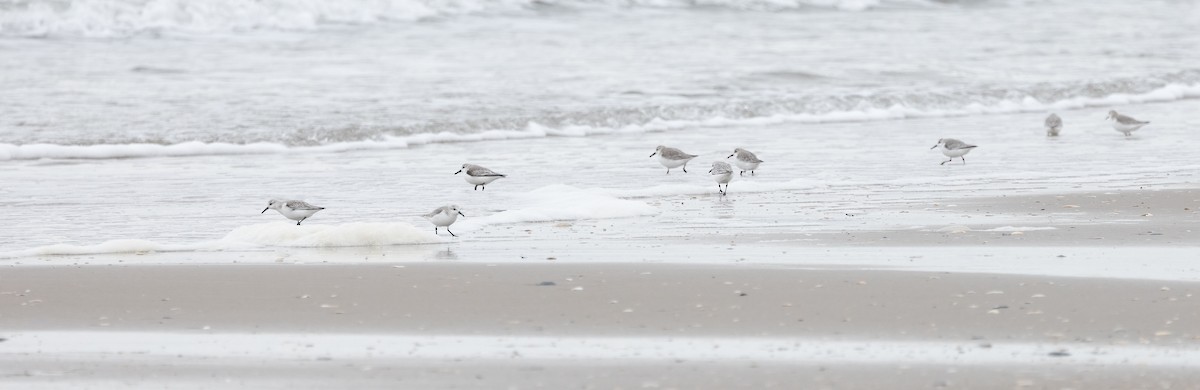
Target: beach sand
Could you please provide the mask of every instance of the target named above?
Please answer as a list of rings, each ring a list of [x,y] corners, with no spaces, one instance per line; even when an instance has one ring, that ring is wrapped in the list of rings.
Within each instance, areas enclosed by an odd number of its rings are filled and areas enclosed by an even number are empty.
[[[1115,348],[1195,351],[1200,341],[1200,312],[1195,311],[1200,285],[1194,283],[915,272],[805,270],[750,265],[548,264],[518,264],[300,265],[23,267],[4,269],[0,324],[10,345],[19,342],[25,330],[36,330],[41,343],[54,345],[54,331],[180,334],[184,343],[220,343],[227,334],[320,334],[335,343],[339,335],[405,335],[409,336],[534,338],[603,340],[614,337],[659,340],[708,340],[716,346],[758,339],[787,348],[793,343],[889,345],[893,343],[931,343],[954,348],[964,355],[961,364],[946,364],[941,358],[854,362],[879,350],[841,351],[843,358],[785,359],[755,357],[688,358],[687,348],[666,359],[610,358],[521,358],[519,346],[508,359],[442,356],[425,360],[386,355],[377,359],[351,355],[336,358],[272,357],[220,359],[190,352],[189,345],[162,345],[152,337],[107,353],[57,353],[47,344],[45,352],[3,353],[0,377],[11,386],[60,383],[193,383],[200,387],[228,380],[251,386],[326,385],[448,387],[640,388],[651,382],[665,388],[780,387],[855,388],[995,385],[1001,387],[1155,388],[1162,382],[1181,384],[1200,379],[1195,363],[1110,365],[1090,362],[1088,356]],[[1065,351],[1062,362],[972,361],[973,352],[1007,346],[1034,359]],[[382,341],[373,345],[380,350],[411,348]]]

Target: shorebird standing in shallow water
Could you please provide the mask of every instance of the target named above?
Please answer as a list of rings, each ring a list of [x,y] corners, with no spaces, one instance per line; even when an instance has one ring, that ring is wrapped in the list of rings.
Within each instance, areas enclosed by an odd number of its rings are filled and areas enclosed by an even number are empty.
[[[658,156],[658,162],[662,165],[667,168],[667,175],[670,171],[673,168],[683,167],[683,171],[687,173],[686,168],[686,164],[698,155],[688,154],[678,149],[660,145],[656,147],[656,151],[650,157]]]
[[[475,185],[475,190],[479,190],[482,186],[485,190],[486,185],[500,178],[506,177],[506,175],[500,174],[486,168],[476,165],[467,163],[462,165],[462,168],[454,174],[466,172],[464,179],[469,183]]]
[[[1063,125],[1062,119],[1056,114],[1052,113],[1045,119],[1044,124],[1046,128],[1046,132],[1047,136],[1053,137],[1058,136]]]
[[[739,176],[744,175],[744,172],[749,171],[754,175],[754,172],[763,161],[757,158],[756,154],[741,148],[736,148],[735,151],[726,159],[737,156],[734,162],[740,169]]]
[[[449,226],[456,222],[458,216],[465,216],[456,205],[447,205],[438,208],[427,214],[423,215],[423,217],[435,225],[435,235],[436,235],[439,227],[446,227],[447,230],[452,236],[457,237],[453,232],[449,230]]]
[[[1126,136],[1130,136],[1132,132],[1137,130],[1151,122],[1145,121],[1140,121],[1128,116],[1117,113],[1115,110],[1110,110],[1106,119],[1112,121],[1112,125],[1115,130],[1122,133]]]
[[[268,210],[273,209],[277,211],[282,215],[289,219],[298,221],[296,225],[300,225],[303,220],[305,220],[324,208],[313,205],[303,201],[293,200],[284,200],[270,199],[267,207],[260,214],[264,213]]]
[[[938,139],[938,143],[934,145],[931,149],[942,147],[942,153],[951,159],[942,162],[941,165],[951,161],[955,158],[961,158],[963,161],[964,166],[965,164],[965,158],[962,157],[978,146],[974,145],[969,145],[962,141],[955,139],[948,138]]]
[[[732,179],[732,169],[730,165],[721,161],[716,161],[712,163],[712,168],[709,172],[718,185],[719,193],[722,195],[727,195],[728,185]],[[725,188],[721,190],[721,184],[725,184]]]

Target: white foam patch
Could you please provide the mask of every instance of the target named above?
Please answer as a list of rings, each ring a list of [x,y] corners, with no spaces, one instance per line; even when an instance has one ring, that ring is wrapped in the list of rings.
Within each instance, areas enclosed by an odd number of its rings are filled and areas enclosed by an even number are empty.
[[[800,338],[642,337],[524,337],[457,335],[402,335],[237,333],[195,334],[120,332],[11,332],[0,335],[8,339],[0,350],[0,359],[95,359],[129,361],[164,359],[245,359],[285,361],[306,360],[406,359],[413,360],[556,360],[584,364],[596,360],[672,361],[679,359],[715,361],[802,362],[829,364],[878,364],[883,363],[977,365],[1015,364],[1025,365],[1044,364],[1075,366],[1148,366],[1186,368],[1200,367],[1200,350],[1194,346],[1104,345],[1093,343],[1053,343],[990,342],[984,347],[979,342],[862,340],[836,341]]]
[[[551,185],[521,194],[514,194],[514,200],[522,206],[483,217],[463,219],[453,226],[456,230],[471,231],[488,225],[569,220],[621,218],[658,214],[659,209],[640,201],[623,199],[607,194],[603,190],[593,189],[583,189],[566,185]]]
[[[817,7],[849,11],[861,11],[892,2],[908,6],[935,4],[926,0],[705,0],[700,2],[685,0],[462,0],[449,1],[429,0],[343,0],[339,1],[307,0],[272,1],[208,0],[200,3],[184,0],[130,1],[97,0],[68,2],[66,6],[56,1],[30,0],[17,2],[0,12],[0,36],[61,36],[118,37],[150,32],[176,32],[194,34],[263,30],[315,30],[325,25],[340,24],[371,24],[387,22],[402,22],[469,14],[479,15],[512,13],[545,5],[581,9],[621,9],[631,7],[665,8],[716,7],[735,9],[769,10]]]
[[[1049,227],[1045,226],[1039,227],[1028,227],[1024,226],[1020,227],[1010,226],[1003,226],[990,229],[982,230],[980,231],[995,232],[1018,232],[1031,231],[1054,230],[1058,229],[1055,227]]]
[[[67,256],[132,253],[242,250],[269,247],[361,247],[441,243],[445,240],[424,229],[419,229],[411,224],[388,222],[370,222],[333,225],[311,224],[298,226],[287,222],[275,222],[238,227],[219,240],[187,244],[167,244],[141,239],[116,239],[93,245],[57,244],[10,252],[0,252],[0,259],[46,256]]]
[[[240,144],[189,142],[167,145],[149,144],[73,145],[41,144],[0,144],[0,160],[65,159],[109,159],[116,158],[295,153],[323,153],[368,150],[400,149],[423,144],[537,138],[553,136],[579,137],[597,135],[657,132],[703,127],[727,127],[772,125],[786,123],[810,123],[851,122],[1032,112],[1042,112],[1052,109],[1062,110],[1092,107],[1173,101],[1200,97],[1200,84],[1170,84],[1148,92],[1132,94],[1121,93],[1100,97],[1076,97],[1045,103],[1031,97],[986,105],[973,103],[950,109],[920,109],[899,105],[883,108],[817,113],[786,114],[748,118],[732,118],[718,117],[702,120],[653,120],[646,123],[616,127],[572,126],[553,128],[531,122],[522,130],[495,130],[466,134],[446,132],[417,134],[406,136],[385,136],[377,140],[345,142],[314,146],[291,147],[273,143]]]
[[[683,195],[717,194],[716,183],[712,181],[712,185],[683,184],[670,184],[634,189],[594,189],[598,191],[607,194],[624,198],[644,198]],[[729,196],[734,196],[739,193],[756,193],[780,191],[809,190],[819,188],[825,185],[819,181],[807,179],[796,179],[785,181],[748,181],[749,176],[742,178],[735,177],[729,187]],[[702,176],[709,174],[701,172]]]
[[[10,252],[0,252],[0,258],[10,258],[40,256],[100,254],[125,253],[166,252],[197,250],[208,248],[217,249],[216,243],[208,243],[192,245],[170,245],[142,239],[116,239],[93,245],[83,245],[57,244]]]
[[[438,243],[444,241],[426,229],[419,229],[411,224],[390,222],[375,222],[351,223],[336,225],[325,225],[321,224],[297,225],[285,222],[275,222],[240,227],[233,230],[222,239],[221,243],[245,243],[263,246],[282,247],[346,247],[379,246]]]

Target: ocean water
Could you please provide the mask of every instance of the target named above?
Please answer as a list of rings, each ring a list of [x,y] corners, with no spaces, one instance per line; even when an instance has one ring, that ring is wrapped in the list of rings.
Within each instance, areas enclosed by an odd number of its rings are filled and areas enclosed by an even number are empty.
[[[0,207],[8,218],[0,230],[0,257],[139,251],[215,251],[460,242],[629,241],[766,231],[784,234],[954,224],[939,217],[891,213],[897,201],[1042,192],[1194,186],[1200,167],[1200,155],[1180,146],[1200,140],[1200,3],[1184,1],[879,1],[857,0],[733,1],[485,1],[479,0],[309,1],[33,0],[0,3]],[[766,161],[754,177],[736,178],[724,199],[704,172],[736,147],[746,147]],[[269,198],[299,198],[327,208],[297,228],[272,211],[259,215]],[[452,227],[462,238],[435,237],[418,215],[454,202],[469,216]],[[942,156],[928,147],[944,136],[979,144],[965,165],[939,166]],[[670,176],[648,157],[660,143],[702,156]],[[453,173],[467,161],[510,175],[477,192]],[[1102,119],[1110,108],[1154,122],[1128,139],[1111,129]],[[1066,123],[1063,137],[1047,140],[1040,125],[1048,112],[1057,112]]]

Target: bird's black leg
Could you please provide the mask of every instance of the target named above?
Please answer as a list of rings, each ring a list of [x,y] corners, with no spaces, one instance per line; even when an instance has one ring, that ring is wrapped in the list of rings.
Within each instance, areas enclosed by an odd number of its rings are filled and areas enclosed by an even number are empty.
[[[298,220],[296,225],[298,226],[302,224],[300,223],[305,219],[303,218],[300,220]]]
[[[670,175],[669,174],[670,172],[670,168],[668,168],[666,174]]]
[[[474,188],[474,190],[478,190],[479,186],[477,185],[475,185]]]
[[[447,230],[453,237],[457,237],[456,236],[452,231],[451,232],[447,226]]]
[[[941,162],[940,166],[941,165],[943,165],[948,162],[952,161],[952,159],[949,160]]]
[[[682,168],[685,173],[687,173],[686,169],[686,165],[685,164]]]
[[[752,171],[752,176],[756,175],[755,174],[755,171],[752,170],[751,173]]]
[[[963,165],[967,164],[965,162],[965,156],[961,156],[960,158],[961,158],[964,164]]]
[[[436,227],[435,225],[435,235],[437,235],[438,229],[437,225]]]
[[[744,172],[745,172],[744,170],[739,172],[739,176],[744,176]]]

